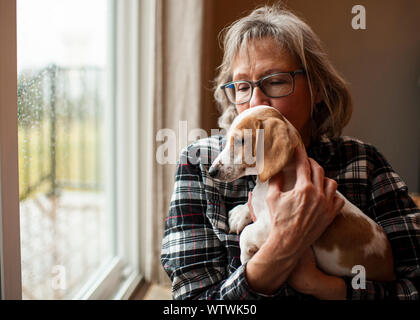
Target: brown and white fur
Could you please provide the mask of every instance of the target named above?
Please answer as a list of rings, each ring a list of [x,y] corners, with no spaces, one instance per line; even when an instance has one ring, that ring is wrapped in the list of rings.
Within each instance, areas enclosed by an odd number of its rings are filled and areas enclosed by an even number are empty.
[[[282,191],[287,191],[293,188],[296,180],[294,153],[295,148],[299,147],[304,148],[302,141],[298,132],[290,122],[274,108],[266,106],[258,106],[247,110],[238,115],[233,122],[227,134],[227,142],[225,147],[212,164],[209,173],[214,178],[225,181],[232,181],[249,174],[249,170],[255,169],[258,173],[257,183],[252,193],[252,206],[256,219],[255,223],[249,224],[252,220],[247,204],[237,206],[229,212],[229,220],[230,232],[242,232],[240,236],[241,262],[246,263],[266,240],[270,229],[270,214],[265,199],[268,188],[269,178],[283,170],[284,187]],[[383,229],[337,191],[338,195],[346,201],[343,208],[323,234],[312,246],[318,267],[328,274],[339,276],[354,276],[351,269],[357,265],[362,265],[366,270],[366,279],[380,281],[391,281],[395,278],[393,268],[393,257],[389,242]],[[258,157],[258,152],[263,151],[263,163],[257,159],[256,163],[248,164],[237,159],[244,159],[245,153],[244,135],[245,129],[252,130],[252,157]],[[259,137],[260,129],[263,129],[263,147]]]

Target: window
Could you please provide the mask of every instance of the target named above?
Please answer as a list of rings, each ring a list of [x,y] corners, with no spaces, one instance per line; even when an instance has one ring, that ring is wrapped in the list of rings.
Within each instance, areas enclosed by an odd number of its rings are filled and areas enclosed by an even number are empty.
[[[17,48],[18,74],[17,81],[20,230],[22,298],[27,299],[89,299],[126,298],[141,280],[139,272],[138,195],[136,167],[138,163],[138,139],[136,86],[138,69],[132,67],[138,58],[137,46],[138,1],[91,0],[17,0]],[[5,254],[5,262],[16,258]],[[7,27],[14,28],[12,21]],[[16,275],[15,282],[21,280]]]
[[[106,0],[38,0],[17,0],[18,60],[18,120],[20,221],[22,272],[22,298],[27,299],[72,299],[88,280],[115,256],[115,229],[113,225],[114,214],[113,165],[113,125],[109,120],[112,116],[112,86],[110,82],[112,68],[110,46],[112,35],[109,31],[110,3]]]
[[[141,282],[140,269],[144,272],[150,251],[143,240],[148,218],[141,212],[149,211],[150,202],[145,201],[147,188],[140,178],[150,172],[149,163],[139,156],[141,150],[149,150],[150,139],[144,139],[146,129],[151,124],[153,61],[155,22],[155,6],[153,2],[137,1],[93,0],[88,2],[63,0],[1,0],[0,8],[0,84],[0,299],[61,299],[126,299]],[[22,39],[23,24],[30,24],[37,22],[29,28],[24,45]],[[66,36],[56,36],[65,29]],[[26,10],[27,15],[21,15],[21,10]]]

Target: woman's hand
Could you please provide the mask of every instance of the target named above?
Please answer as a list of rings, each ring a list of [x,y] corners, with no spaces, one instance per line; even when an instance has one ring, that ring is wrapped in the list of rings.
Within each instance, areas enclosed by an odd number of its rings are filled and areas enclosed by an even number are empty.
[[[320,299],[327,299],[342,300],[346,298],[346,285],[343,279],[336,277],[330,276],[324,273],[317,267],[313,250],[310,246],[302,255],[298,263],[289,276],[287,283],[297,291],[305,294],[312,295]]]
[[[325,177],[323,168],[315,161],[307,157],[304,149],[297,148],[295,153],[296,169],[296,183],[293,189],[284,193],[282,190],[282,183],[283,177],[281,173],[270,179],[266,200],[271,214],[271,229],[268,241],[277,242],[277,247],[280,253],[292,255],[296,254],[300,255],[319,238],[344,205],[344,200],[337,196],[336,192],[337,188],[337,183],[333,180]]]
[[[313,292],[316,285],[315,279],[319,278],[321,271],[317,268],[316,263],[315,257],[313,251],[310,246],[302,255],[298,263],[290,275],[287,280],[288,284],[292,287],[297,291],[306,294]]]
[[[293,189],[286,192],[282,191],[282,172],[270,179],[266,200],[270,211],[271,223],[268,239],[246,265],[246,278],[251,288],[260,293],[272,294],[286,281],[300,260],[302,255],[321,235],[339,212],[344,205],[344,200],[336,196],[337,183],[333,180],[326,178],[323,169],[313,160],[308,158],[304,149],[297,148],[295,153],[296,169],[296,183]],[[342,280],[334,277],[330,280]],[[298,270],[307,269],[302,267]]]

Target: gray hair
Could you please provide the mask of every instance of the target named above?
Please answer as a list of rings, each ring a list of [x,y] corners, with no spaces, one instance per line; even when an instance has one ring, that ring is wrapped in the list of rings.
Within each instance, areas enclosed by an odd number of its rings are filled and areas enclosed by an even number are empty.
[[[248,15],[236,21],[224,30],[223,46],[224,54],[222,63],[219,67],[219,74],[215,80],[216,84],[214,96],[221,112],[218,123],[220,127],[227,130],[237,114],[236,106],[230,104],[219,86],[232,80],[232,65],[237,54],[241,49],[246,48],[250,41],[254,39],[271,38],[297,58],[301,65],[305,69],[311,97],[312,123],[312,139],[318,139],[324,135],[328,137],[337,137],[350,119],[352,111],[352,103],[347,84],[334,68],[328,58],[319,38],[305,22],[290,11],[278,5],[258,7]],[[321,97],[321,102],[315,105],[314,101],[317,94]]]

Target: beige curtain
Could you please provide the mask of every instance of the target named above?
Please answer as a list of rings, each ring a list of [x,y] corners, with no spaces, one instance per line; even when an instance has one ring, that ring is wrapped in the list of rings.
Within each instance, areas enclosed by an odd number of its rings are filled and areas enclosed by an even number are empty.
[[[187,121],[188,130],[200,127],[202,95],[201,90],[202,73],[201,69],[203,21],[203,10],[205,2],[196,0],[157,0],[156,15],[155,77],[153,121],[154,155],[162,142],[156,142],[156,135],[159,130],[165,128],[174,130],[178,134],[180,121]],[[167,214],[174,183],[175,164],[160,165],[154,158],[152,187],[150,191],[151,211],[147,212],[148,220],[151,225],[147,227],[145,267],[145,277],[147,281],[163,284],[169,284],[169,280],[161,265],[160,259],[161,245],[164,228],[164,222]],[[178,140],[177,150],[185,146],[186,141]]]

